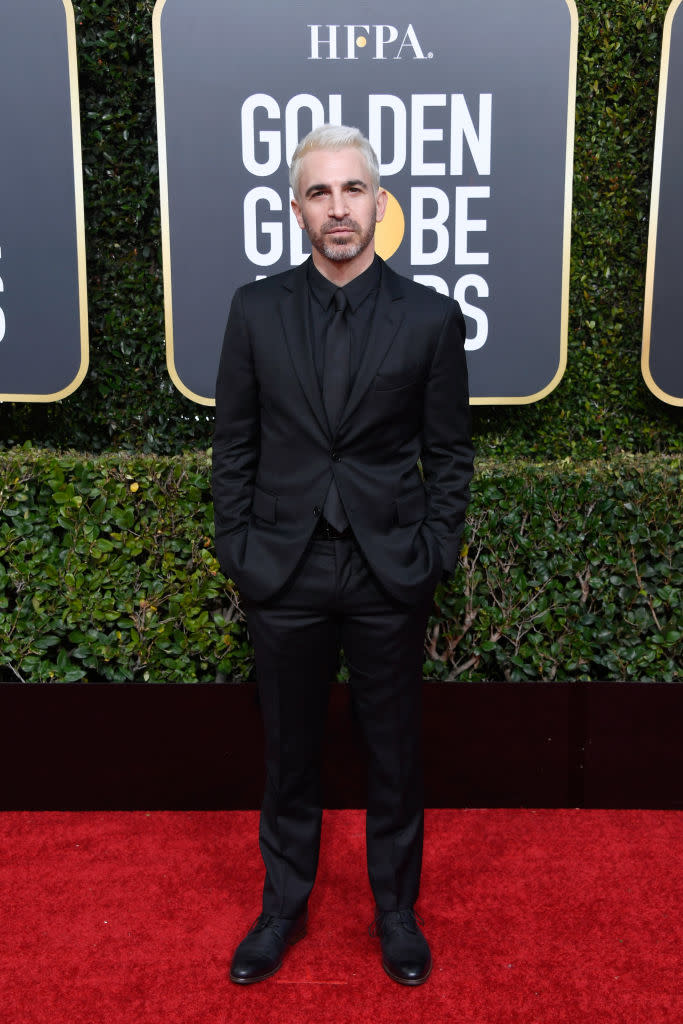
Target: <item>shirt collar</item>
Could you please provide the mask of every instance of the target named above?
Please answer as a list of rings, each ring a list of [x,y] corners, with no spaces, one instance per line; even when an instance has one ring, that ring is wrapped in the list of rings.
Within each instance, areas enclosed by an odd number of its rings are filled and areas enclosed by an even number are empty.
[[[368,268],[343,287],[351,313],[355,312],[368,296],[379,287],[381,276],[382,262],[376,253],[374,259]],[[338,287],[322,275],[311,259],[308,265],[308,280],[313,295],[324,309],[328,309]]]

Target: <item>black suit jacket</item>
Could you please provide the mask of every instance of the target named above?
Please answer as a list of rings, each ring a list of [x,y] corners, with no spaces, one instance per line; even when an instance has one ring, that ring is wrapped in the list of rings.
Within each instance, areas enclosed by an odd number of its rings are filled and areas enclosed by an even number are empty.
[[[242,287],[234,295],[225,335],[216,388],[216,420],[213,450],[213,488],[217,554],[221,568],[251,600],[265,601],[281,589],[300,562],[318,521],[333,474],[354,535],[379,583],[400,603],[409,603],[457,563],[473,465],[464,342],[465,322],[456,302],[398,275],[384,264],[375,317],[347,403],[333,437],[328,426],[308,333],[307,271],[305,265]]]

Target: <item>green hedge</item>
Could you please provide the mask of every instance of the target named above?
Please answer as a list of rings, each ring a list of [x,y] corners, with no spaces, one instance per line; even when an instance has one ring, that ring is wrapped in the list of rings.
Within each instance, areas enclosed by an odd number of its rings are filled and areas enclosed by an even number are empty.
[[[252,674],[252,655],[235,590],[220,575],[213,551],[208,458],[205,454],[169,458],[115,455],[87,458],[15,449],[0,461],[0,677],[36,682],[87,681],[193,682],[247,678]],[[438,589],[425,647],[425,675],[445,680],[604,679],[676,680],[683,670],[683,616],[680,599],[683,582],[683,460],[677,457],[623,456],[606,463],[510,463],[504,469],[483,461],[478,470],[461,571],[452,585]]]
[[[616,451],[683,452],[683,409],[668,406],[651,396],[642,380],[639,363],[650,188],[662,27],[669,0],[577,0],[580,26],[579,39],[568,369],[561,384],[546,400],[528,407],[475,408],[473,416],[480,453],[499,459],[527,457],[541,460],[602,457]],[[95,451],[123,448],[169,454],[192,448],[204,449],[211,443],[212,413],[179,395],[165,373],[155,106],[151,25],[153,0],[81,0],[75,3],[80,80],[92,367],[83,385],[74,395],[55,405],[6,405],[0,412],[0,446],[21,443]]]
[[[651,173],[662,27],[669,0],[577,0],[580,23],[577,99],[568,370],[558,389],[535,406],[474,408],[475,437],[480,458],[462,572],[451,587],[438,591],[425,654],[425,674],[442,679],[675,679],[681,677],[681,475],[683,409],[665,405],[648,393],[640,374],[640,347]],[[165,366],[151,17],[153,0],[82,0],[76,3],[87,243],[91,363],[85,382],[73,396],[54,404],[3,404],[0,411],[0,623],[0,664],[6,677],[30,681],[97,680],[203,681],[250,676],[253,667],[236,594],[219,575],[214,558],[206,450],[211,441],[213,414],[182,397],[170,383]],[[56,455],[49,448],[95,453]]]

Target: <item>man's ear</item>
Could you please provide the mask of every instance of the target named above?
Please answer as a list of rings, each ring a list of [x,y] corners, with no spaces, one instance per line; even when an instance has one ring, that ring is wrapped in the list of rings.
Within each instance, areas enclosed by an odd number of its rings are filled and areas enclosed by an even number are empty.
[[[300,206],[296,199],[291,199],[291,207],[296,219],[299,226],[302,230],[305,230],[304,222]]]
[[[380,187],[377,192],[376,201],[376,218],[377,222],[381,222],[385,214],[388,200],[387,191]]]

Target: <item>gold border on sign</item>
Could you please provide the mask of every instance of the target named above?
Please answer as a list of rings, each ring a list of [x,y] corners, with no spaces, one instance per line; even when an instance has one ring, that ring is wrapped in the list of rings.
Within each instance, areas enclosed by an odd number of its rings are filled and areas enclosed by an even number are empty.
[[[509,397],[479,397],[470,399],[470,405],[514,405],[529,404],[541,400],[557,387],[564,374],[567,363],[569,306],[572,200],[577,67],[578,61],[578,14],[575,0],[565,0],[570,16],[571,29],[569,63],[567,123],[565,167],[564,210],[562,256],[561,316],[560,323],[560,357],[557,370],[550,382],[541,390],[531,395]]]
[[[578,51],[578,14],[575,0],[564,0],[570,15],[570,38],[564,200],[560,337],[560,357],[556,373],[546,387],[531,395],[507,397],[476,397],[470,399],[470,405],[528,404],[542,399],[557,387],[565,371],[567,362],[571,228],[574,137]],[[168,191],[161,27],[161,16],[167,0],[156,0],[153,15],[153,36],[159,158],[160,203],[167,369],[173,383],[182,394],[199,404],[213,407],[216,400],[195,394],[184,385],[175,369],[174,356],[171,281],[170,233]]]
[[[61,0],[65,12],[72,135],[76,240],[81,362],[77,373],[69,385],[57,392],[50,394],[0,394],[0,401],[50,402],[59,400],[69,396],[80,386],[87,372],[89,359],[89,344],[85,231],[80,120],[79,89],[74,9],[71,0]]]
[[[173,321],[171,255],[167,157],[165,119],[165,109],[161,28],[161,16],[167,0],[157,0],[154,8],[152,21],[157,122],[162,256],[162,261],[167,371],[174,385],[184,396],[201,405],[214,406],[216,400],[193,392],[183,383],[175,367]]]
[[[655,382],[650,369],[650,355],[653,299],[657,236],[659,216],[659,206],[665,118],[672,29],[675,14],[683,0],[673,0],[667,12],[664,23],[655,137],[646,270],[641,357],[641,373],[648,388],[657,397],[670,405],[683,406],[683,397],[669,395]]]

